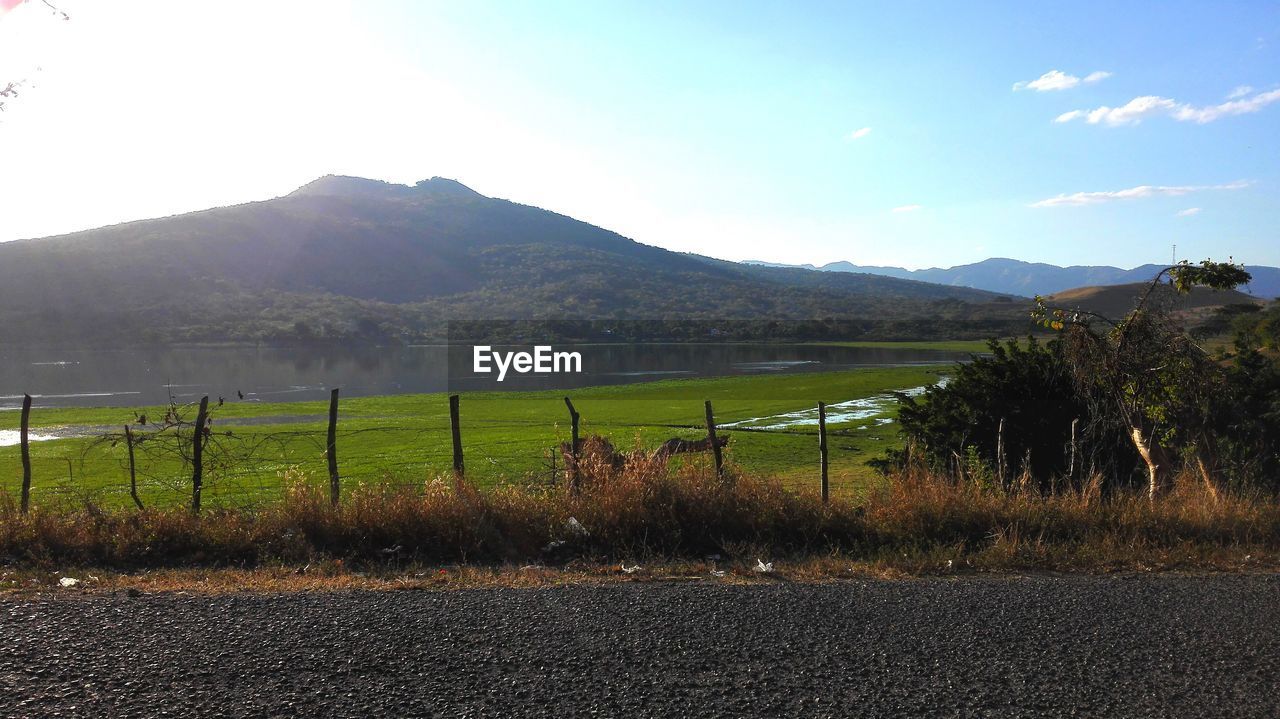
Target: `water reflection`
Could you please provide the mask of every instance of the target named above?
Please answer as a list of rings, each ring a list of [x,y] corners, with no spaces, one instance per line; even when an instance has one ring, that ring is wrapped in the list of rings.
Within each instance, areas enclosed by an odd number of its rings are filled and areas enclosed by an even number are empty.
[[[582,374],[533,376],[510,373],[502,384],[471,372],[471,346],[450,348],[440,345],[385,348],[185,348],[181,349],[56,351],[0,350],[0,411],[18,408],[24,392],[37,396],[36,406],[133,406],[163,404],[171,395],[179,402],[191,402],[205,394],[230,401],[293,401],[325,399],[331,387],[341,387],[344,397],[488,389],[509,390],[559,389],[693,377],[823,371],[862,367],[939,363],[967,359],[969,353],[928,350],[828,347],[812,345],[688,344],[648,344],[640,345],[578,345],[568,348],[583,354]]]

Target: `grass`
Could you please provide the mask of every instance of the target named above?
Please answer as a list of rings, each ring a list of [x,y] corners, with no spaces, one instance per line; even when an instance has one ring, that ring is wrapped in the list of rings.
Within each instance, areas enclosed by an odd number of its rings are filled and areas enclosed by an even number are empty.
[[[912,469],[857,499],[838,497],[824,504],[814,491],[789,489],[776,479],[732,472],[719,478],[705,460],[667,469],[634,454],[622,469],[590,451],[583,460],[580,490],[523,485],[481,489],[464,481],[431,480],[416,486],[358,485],[336,509],[312,477],[293,471],[281,501],[259,510],[222,510],[195,517],[180,509],[106,510],[90,505],[76,510],[40,509],[19,515],[10,498],[0,498],[0,556],[9,558],[8,581],[23,581],[23,574],[72,567],[124,570],[211,568],[262,569],[277,580],[283,566],[312,572],[318,587],[348,582],[343,573],[448,566],[486,573],[485,567],[566,566],[580,574],[600,574],[617,563],[642,563],[658,571],[699,572],[712,554],[721,567],[748,577],[755,558],[788,563],[806,577],[847,576],[848,570],[923,572],[1006,570],[1274,569],[1280,559],[1280,503],[1273,497],[1207,492],[1199,477],[1181,477],[1171,492],[1153,502],[1136,493],[1102,497],[1094,485],[1046,497],[1033,491],[993,490]]]
[[[583,418],[583,432],[608,436],[618,447],[653,446],[673,436],[703,437],[703,400],[712,399],[719,424],[813,408],[819,399],[834,403],[932,383],[946,367],[898,367],[822,373],[680,380],[581,389],[569,393]],[[215,431],[232,431],[233,439],[218,438],[231,465],[211,472],[205,492],[205,505],[229,507],[263,506],[281,498],[282,475],[297,470],[323,477],[326,403],[232,403],[215,410]],[[342,399],[337,451],[344,484],[378,483],[414,486],[449,470],[451,462],[447,399],[443,393]],[[462,430],[468,478],[481,487],[551,481],[551,448],[569,437],[568,419],[561,392],[463,394]],[[87,500],[105,508],[128,506],[126,447],[92,437],[33,442],[33,502],[37,505],[81,504]],[[727,430],[732,438],[728,451],[729,461],[743,470],[775,477],[790,487],[816,483],[816,428],[810,426],[778,431]],[[831,424],[831,478],[836,493],[855,494],[880,481],[865,463],[899,441],[892,427],[878,429],[875,421],[892,417],[892,408],[873,417]],[[175,455],[139,451],[140,495],[149,506],[175,506],[188,501],[189,471]],[[90,427],[94,434],[117,432],[140,411],[153,419],[164,414],[160,408],[74,408],[34,410],[32,420],[35,431]],[[0,487],[16,494],[21,474],[18,447],[0,448]],[[0,430],[17,428],[17,412],[0,413]],[[277,425],[246,424],[272,418],[283,420]]]

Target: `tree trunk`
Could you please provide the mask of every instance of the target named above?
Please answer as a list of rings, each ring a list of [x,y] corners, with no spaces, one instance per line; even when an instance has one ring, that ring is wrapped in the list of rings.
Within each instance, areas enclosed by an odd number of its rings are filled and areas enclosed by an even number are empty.
[[[1166,454],[1155,440],[1154,436],[1147,437],[1141,428],[1136,426],[1131,428],[1130,438],[1145,464],[1148,472],[1148,489],[1149,499],[1153,501],[1165,486],[1165,478],[1168,473]]]

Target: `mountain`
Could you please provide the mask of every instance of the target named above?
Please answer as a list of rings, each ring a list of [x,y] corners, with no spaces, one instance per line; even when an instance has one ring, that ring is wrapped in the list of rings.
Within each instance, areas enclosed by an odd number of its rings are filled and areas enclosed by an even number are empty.
[[[352,177],[325,176],[283,197],[53,237],[0,244],[0,342],[121,345],[162,342],[410,341],[440,335],[444,321],[462,319],[712,319],[901,322],[915,334],[950,325],[953,333],[970,321],[987,332],[1025,318],[1024,307],[987,291],[858,273],[818,273],[795,269],[756,267],[664,250],[553,212],[482,195],[451,179],[434,178],[409,186]]]
[[[775,268],[796,269],[802,269],[811,271],[821,269],[813,264],[802,264],[798,265],[781,263],[772,263],[763,261],[747,260],[741,263],[745,265],[765,267]]]
[[[991,258],[980,262],[946,268],[912,270],[896,267],[862,266],[843,261],[830,263],[819,267],[808,265],[803,266],[826,272],[849,272],[873,274],[904,279],[911,279],[953,286],[963,286],[1022,296],[1046,295],[1081,286],[1112,285],[1149,281],[1163,266],[1149,264],[1126,270],[1110,266],[1073,266],[1063,267],[1042,263],[1034,263],[1004,258]],[[1253,282],[1243,290],[1255,296],[1265,298],[1280,297],[1280,268],[1263,266],[1245,266],[1253,275]],[[766,263],[748,262],[760,266]]]
[[[1046,301],[1050,306],[1077,309],[1098,314],[1110,318],[1120,318],[1133,309],[1137,301],[1149,286],[1149,283],[1140,282],[1117,285],[1095,286],[1075,288],[1055,293],[1047,297]],[[1214,290],[1196,286],[1188,295],[1178,295],[1169,285],[1158,285],[1150,301],[1167,304],[1172,311],[1195,315],[1204,314],[1195,311],[1216,308],[1225,305],[1260,304],[1264,301],[1235,290]]]

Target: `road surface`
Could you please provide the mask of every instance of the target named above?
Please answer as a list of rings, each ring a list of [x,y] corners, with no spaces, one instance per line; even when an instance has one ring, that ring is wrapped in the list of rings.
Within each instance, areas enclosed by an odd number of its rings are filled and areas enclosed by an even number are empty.
[[[209,716],[390,717],[409,716],[787,717],[904,716],[957,717],[1280,717],[1280,577],[1271,575],[1152,576],[863,579],[823,585],[734,586],[714,583],[629,583],[559,588],[220,595],[69,596],[0,599],[0,716]]]

